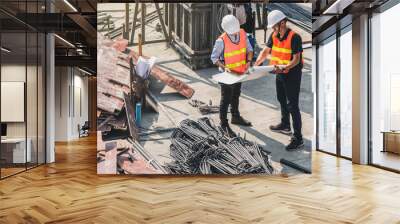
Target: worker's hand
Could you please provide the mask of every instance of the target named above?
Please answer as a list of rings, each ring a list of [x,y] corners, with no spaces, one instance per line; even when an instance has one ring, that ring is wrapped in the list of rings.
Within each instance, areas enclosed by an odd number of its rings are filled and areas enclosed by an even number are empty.
[[[274,69],[273,73],[279,74],[288,73],[289,69],[285,68],[287,67],[282,67],[275,65],[274,64]]]
[[[274,69],[272,73],[279,74],[279,73],[283,73],[283,71],[279,66],[275,65],[274,64]]]
[[[249,62],[247,63],[246,64],[246,71],[251,67],[251,63]]]
[[[281,67],[282,73],[287,74],[288,73],[290,69],[287,68],[287,66],[284,66],[282,69]]]
[[[232,73],[232,71],[228,68],[226,67],[224,68],[225,72],[227,72]]]
[[[263,62],[265,60],[260,60],[258,58],[254,64],[254,66],[260,66]]]

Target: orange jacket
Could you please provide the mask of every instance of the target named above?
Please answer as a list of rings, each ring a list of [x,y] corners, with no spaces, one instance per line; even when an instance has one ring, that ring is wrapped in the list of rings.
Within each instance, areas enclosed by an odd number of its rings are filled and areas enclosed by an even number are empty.
[[[292,50],[291,45],[293,37],[295,33],[294,31],[290,30],[288,35],[286,39],[281,41],[279,39],[277,36],[277,32],[274,32],[272,36],[272,41],[273,43],[271,51],[270,65],[285,65],[289,64],[292,59]]]
[[[223,39],[224,45],[224,53],[225,67],[229,68],[231,71],[239,74],[243,74],[246,70],[246,62],[247,64],[246,58],[247,54],[246,50],[247,38],[246,32],[242,29],[240,29],[240,38],[238,43],[234,43],[230,40],[229,36],[225,33],[223,33],[219,38]]]

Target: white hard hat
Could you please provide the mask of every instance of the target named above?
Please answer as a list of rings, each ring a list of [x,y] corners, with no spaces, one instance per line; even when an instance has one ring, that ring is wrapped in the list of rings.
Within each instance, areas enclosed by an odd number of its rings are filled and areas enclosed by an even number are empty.
[[[232,34],[236,33],[240,31],[240,25],[238,20],[235,16],[231,15],[227,15],[223,17],[221,24],[222,29],[228,34]]]
[[[268,15],[268,24],[267,28],[272,28],[273,26],[281,21],[286,18],[286,15],[282,12],[279,10],[275,10],[271,11]]]

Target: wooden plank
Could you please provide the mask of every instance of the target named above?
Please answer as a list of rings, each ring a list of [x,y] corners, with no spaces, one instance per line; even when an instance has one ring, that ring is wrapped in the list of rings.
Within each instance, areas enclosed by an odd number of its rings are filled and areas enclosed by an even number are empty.
[[[134,42],[134,37],[136,28],[137,18],[139,6],[139,4],[137,0],[135,4],[135,9],[133,19],[131,34],[130,41],[131,46]]]
[[[111,82],[111,80],[107,80],[99,79],[101,80],[97,85],[97,92],[102,93],[106,94],[104,95],[109,95],[122,100],[124,99],[124,93],[129,93],[129,89],[128,86],[122,86]]]
[[[105,95],[104,93],[100,92],[98,92],[98,96],[97,100],[98,100],[97,108],[111,113],[114,113],[121,110],[123,106],[123,101],[115,97]]]
[[[170,42],[170,39],[167,32],[163,18],[161,12],[160,8],[158,4],[159,3],[154,3],[156,8],[157,13],[160,20],[160,23],[165,37],[168,43]]]
[[[115,141],[111,141],[109,142],[105,142],[105,163],[104,168],[105,166],[105,170],[104,174],[116,174],[117,172],[117,160],[116,162],[117,156],[117,144]]]
[[[151,166],[149,162],[145,160],[145,158],[139,153],[133,149],[131,144],[126,140],[121,140],[120,142],[125,144],[127,146],[128,150],[127,150],[123,153],[119,155],[118,154],[117,160],[118,166],[122,168],[127,174],[159,174],[163,173],[159,170],[157,170],[152,166]]]
[[[146,43],[145,36],[146,36],[145,33],[146,13],[146,3],[141,3],[141,33],[142,37],[141,40],[144,45]]]
[[[103,142],[102,139],[101,132],[97,132],[97,145],[98,155],[101,159],[100,161],[98,158],[97,169],[98,174],[116,174],[117,172],[117,160],[116,162],[117,156],[117,146],[118,146],[117,142],[113,141],[107,142]]]
[[[119,85],[129,86],[129,68],[126,68],[122,66],[120,62],[116,62],[118,66],[116,66],[116,70],[113,70],[109,72],[102,73],[99,78],[99,82],[105,80],[111,80],[116,83],[121,84]]]
[[[138,130],[135,123],[135,109],[132,101],[130,95],[126,94],[124,94],[124,100],[126,112],[128,127],[131,137],[135,140],[139,139],[138,134]]]

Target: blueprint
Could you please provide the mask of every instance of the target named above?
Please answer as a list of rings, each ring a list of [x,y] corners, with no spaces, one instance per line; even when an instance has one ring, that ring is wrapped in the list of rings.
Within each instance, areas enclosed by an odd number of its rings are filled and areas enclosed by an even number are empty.
[[[232,73],[226,72],[219,73],[215,75],[212,76],[212,79],[217,82],[220,83],[228,84],[229,85],[240,82],[244,82],[257,79],[270,74],[274,69],[274,65],[269,65],[267,66],[256,66],[252,67],[244,74],[240,75]]]

